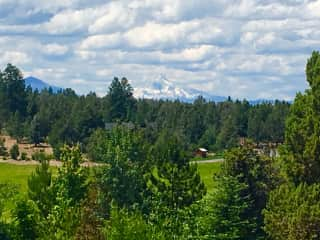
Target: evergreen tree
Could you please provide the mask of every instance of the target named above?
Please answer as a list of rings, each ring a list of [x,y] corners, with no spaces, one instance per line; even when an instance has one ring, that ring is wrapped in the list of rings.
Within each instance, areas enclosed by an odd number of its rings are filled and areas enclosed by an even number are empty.
[[[252,199],[249,194],[248,187],[245,183],[240,183],[237,177],[227,176],[220,176],[215,178],[215,187],[213,193],[205,197],[199,204],[200,210],[197,214],[195,221],[198,223],[199,239],[226,239],[230,240],[232,239],[236,240],[259,239],[252,237],[252,232],[256,227],[256,219],[246,216],[246,214],[251,207],[252,209]]]
[[[52,175],[51,171],[49,167],[49,163],[47,160],[43,159],[42,158],[40,166],[37,166],[36,170],[31,175],[28,179],[28,195],[29,199],[33,201],[36,205],[42,215],[42,216],[46,217],[49,213],[53,205],[54,201],[54,196],[52,190]]]
[[[247,235],[247,239],[257,239],[263,237],[264,233],[262,229],[263,223],[263,218],[262,211],[266,205],[269,193],[274,189],[275,189],[279,181],[278,173],[271,160],[263,156],[259,155],[250,147],[244,147],[242,148],[236,148],[226,153],[224,162],[222,166],[221,175],[227,177],[231,177],[236,178],[239,182],[239,184],[243,184],[247,187],[241,192],[242,196],[250,196],[250,200],[252,203],[246,209],[243,215],[244,219],[252,219],[256,221],[256,227],[252,229],[251,233]]]
[[[98,182],[102,190],[102,192],[106,194],[106,198],[110,198],[114,200],[119,207],[125,207],[129,208],[135,205],[141,206],[143,201],[143,194],[145,187],[143,177],[147,162],[147,151],[146,144],[140,134],[124,127],[118,126],[111,130],[108,134],[106,139],[102,142],[103,146],[103,160],[107,165],[100,170],[98,177]]]
[[[145,174],[148,189],[153,193],[151,194],[167,208],[174,210],[188,206],[194,202],[201,199],[206,192],[205,186],[201,180],[196,165],[190,165],[189,161],[181,145],[180,145],[175,137],[166,137],[166,143],[162,142],[158,143],[157,147],[153,153],[154,159],[152,162],[156,163],[151,169],[149,173]]]
[[[10,151],[10,155],[12,159],[17,160],[20,154],[18,145],[16,144],[15,144],[11,147]]]
[[[136,105],[136,101],[133,97],[133,89],[126,78],[122,78],[121,80],[115,77],[110,86],[109,89],[107,97],[107,103],[109,110],[108,119],[111,121],[118,121],[116,120],[125,121],[129,121],[133,119],[133,114],[135,110]]]
[[[297,185],[302,182],[312,183],[316,183],[320,182],[320,123],[320,74],[320,56],[319,52],[313,52],[311,57],[308,61],[306,69],[307,77],[307,81],[309,82],[311,89],[306,91],[305,94],[297,94],[294,102],[290,110],[290,113],[287,120],[285,142],[283,153],[283,163],[286,174],[289,180],[293,181]]]
[[[291,184],[284,184],[271,193],[265,212],[264,210],[265,222],[265,230],[271,239],[284,240],[314,240],[319,239],[320,235],[320,184],[313,184],[308,186],[305,182],[296,187]]]
[[[306,69],[307,79],[311,88],[303,94],[299,93],[296,97],[289,114],[286,124],[285,144],[282,149],[281,158],[282,169],[287,182],[279,187],[271,193],[265,213],[265,229],[268,235],[273,239],[308,239],[319,239],[320,225],[319,187],[320,177],[320,142],[319,138],[320,130],[320,113],[319,109],[320,85],[320,56],[319,52],[313,52],[311,57],[308,61]]]
[[[5,102],[6,106],[1,105],[6,109],[7,108],[9,112],[13,113],[18,112],[23,118],[26,114],[26,110],[27,104],[26,98],[25,85],[22,74],[19,69],[11,64],[8,64],[1,74],[0,75],[0,80],[1,84],[5,91]]]
[[[41,130],[41,124],[37,115],[36,114],[31,122],[30,131],[30,137],[29,137],[32,143],[35,143],[33,144],[37,145],[42,141]]]

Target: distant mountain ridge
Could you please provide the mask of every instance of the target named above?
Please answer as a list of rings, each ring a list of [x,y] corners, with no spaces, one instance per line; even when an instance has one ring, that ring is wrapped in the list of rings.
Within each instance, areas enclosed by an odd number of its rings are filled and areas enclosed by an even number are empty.
[[[51,88],[54,91],[52,92],[57,92],[63,88],[59,87],[56,86],[52,85],[51,85],[47,83],[42,80],[32,76],[28,76],[30,77],[25,78],[25,85],[27,86],[31,86],[32,89],[35,90],[41,91],[45,89]]]
[[[191,88],[180,88],[176,86],[165,77],[166,76],[161,75],[158,80],[152,82],[148,84],[142,88],[134,88],[134,96],[138,98],[155,99],[162,99],[175,100],[177,99],[181,101],[188,102],[193,102],[197,97],[201,96],[208,100],[217,102],[221,102],[227,100],[227,97],[221,96],[212,95],[208,93]]]
[[[147,99],[179,100],[183,102],[188,102],[190,103],[197,99],[200,95],[201,96],[208,101],[221,102],[226,101],[229,97],[213,95],[206,92],[191,88],[180,88],[174,85],[174,83],[170,82],[164,75],[160,75],[160,77],[155,81],[148,83],[142,88],[134,88],[134,95],[136,98]],[[63,88],[51,85],[40,79],[32,76],[24,78],[26,86],[31,86],[33,90],[38,89],[38,91],[42,91],[44,89],[52,88],[53,92],[57,92]],[[253,105],[259,104],[265,102],[269,102],[273,104],[274,100],[260,99],[256,99],[247,101]]]

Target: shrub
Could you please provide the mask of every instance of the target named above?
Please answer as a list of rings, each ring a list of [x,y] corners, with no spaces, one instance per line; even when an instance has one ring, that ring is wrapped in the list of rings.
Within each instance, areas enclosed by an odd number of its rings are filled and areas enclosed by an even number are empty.
[[[19,156],[20,152],[19,153],[19,148],[17,144],[15,144],[11,147],[10,151],[10,155],[12,159],[17,160]]]
[[[41,151],[38,151],[32,154],[32,158],[31,156],[32,160],[33,160],[41,162],[43,160],[49,160],[47,161],[54,159],[54,155],[52,154],[46,154],[43,150],[39,150]]]
[[[41,151],[38,151],[32,154],[32,160],[39,161],[39,162],[43,160],[47,160],[45,159],[47,158],[45,153]]]
[[[22,152],[21,155],[21,160],[29,160],[27,156],[27,153],[26,152]]]
[[[5,143],[5,139],[1,139],[0,137],[0,156],[7,156],[8,155],[7,150],[4,144]]]

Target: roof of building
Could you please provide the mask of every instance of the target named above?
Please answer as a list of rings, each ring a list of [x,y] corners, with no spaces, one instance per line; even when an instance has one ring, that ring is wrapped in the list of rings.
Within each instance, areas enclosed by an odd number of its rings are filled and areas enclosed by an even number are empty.
[[[208,152],[208,150],[204,148],[199,148],[197,149],[203,152]]]

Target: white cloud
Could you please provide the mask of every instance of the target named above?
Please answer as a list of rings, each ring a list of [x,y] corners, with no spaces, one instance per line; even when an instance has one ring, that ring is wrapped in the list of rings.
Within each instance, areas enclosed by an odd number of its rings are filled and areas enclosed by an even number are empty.
[[[125,76],[132,80],[132,86],[142,86],[148,81],[157,79],[159,75],[164,74],[177,85],[188,86],[209,91],[213,94],[238,97],[256,98],[261,97],[284,98],[293,97],[296,91],[301,91],[305,88],[304,71],[306,61],[312,50],[319,50],[320,42],[320,1],[298,0],[188,0],[128,0],[114,1],[92,0],[66,0],[47,1],[25,0],[0,0],[0,50],[2,54],[1,65],[11,62],[31,74],[57,85],[73,87],[82,93],[95,89],[101,93],[107,89],[107,85],[113,76]]]
[[[125,6],[124,5],[123,3],[119,2],[111,2],[106,8],[105,12],[101,17],[97,18],[91,26],[89,26],[89,32],[93,34],[100,33],[107,33],[121,30],[122,29],[126,29],[130,27],[135,23],[136,15],[137,15],[136,11]]]
[[[0,60],[2,65],[5,64],[10,63],[19,65],[20,64],[22,65],[30,62],[31,60],[31,59],[26,53],[17,51],[5,51],[2,56]]]
[[[308,16],[313,17],[320,18],[320,1],[310,1],[312,2],[308,3],[307,8],[309,14],[311,14]]]
[[[115,33],[113,34],[97,35],[91,36],[84,40],[80,45],[81,49],[91,49],[110,48],[115,48],[120,46],[122,41],[121,36],[119,33]]]
[[[104,14],[105,8],[103,7],[101,8],[89,8],[81,10],[66,10],[58,13],[51,18],[49,22],[45,23],[42,27],[47,31],[52,34],[71,34],[75,32],[87,31],[87,28],[94,22],[96,18]]]
[[[58,56],[66,54],[68,50],[68,48],[67,46],[54,43],[50,44],[48,44],[44,46],[43,45],[43,50],[45,54],[49,55]]]

